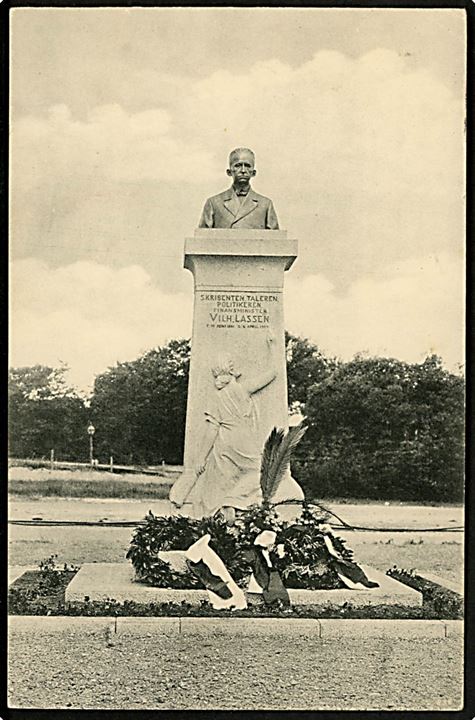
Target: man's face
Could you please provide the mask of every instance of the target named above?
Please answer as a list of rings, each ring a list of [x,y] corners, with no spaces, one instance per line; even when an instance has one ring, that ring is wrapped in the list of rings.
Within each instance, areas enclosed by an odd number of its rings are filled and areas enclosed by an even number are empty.
[[[244,151],[233,155],[231,159],[230,168],[226,170],[228,175],[233,178],[233,184],[236,186],[245,186],[249,183],[250,179],[256,175],[256,171],[254,167],[254,157],[249,153]]]

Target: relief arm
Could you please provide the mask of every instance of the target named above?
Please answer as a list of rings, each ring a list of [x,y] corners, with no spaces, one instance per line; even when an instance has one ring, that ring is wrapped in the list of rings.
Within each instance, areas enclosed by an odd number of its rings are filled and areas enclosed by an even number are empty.
[[[275,355],[275,337],[269,332],[266,342],[267,342],[267,355],[265,363],[268,369],[259,375],[249,380],[242,383],[243,387],[247,390],[250,395],[262,389],[274,381],[277,375],[277,365]]]
[[[196,475],[199,476],[204,472],[208,457],[214,445],[219,429],[219,424],[212,423],[207,420],[205,423],[205,430],[202,438],[198,456],[195,466]]]

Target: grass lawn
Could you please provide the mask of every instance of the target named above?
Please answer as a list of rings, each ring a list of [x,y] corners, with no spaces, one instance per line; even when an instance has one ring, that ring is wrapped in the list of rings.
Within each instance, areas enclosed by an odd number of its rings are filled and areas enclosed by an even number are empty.
[[[9,467],[8,485],[9,493],[17,496],[26,497],[123,498],[149,498],[160,499],[167,498],[172,481],[170,477],[133,474],[127,475],[118,475],[89,469],[73,470],[51,470],[43,468]]]
[[[169,498],[170,484],[151,482],[131,481],[120,479],[100,479],[96,480],[82,479],[65,479],[52,477],[42,480],[9,480],[9,491],[17,496],[30,497],[96,498],[141,498],[164,499]]]

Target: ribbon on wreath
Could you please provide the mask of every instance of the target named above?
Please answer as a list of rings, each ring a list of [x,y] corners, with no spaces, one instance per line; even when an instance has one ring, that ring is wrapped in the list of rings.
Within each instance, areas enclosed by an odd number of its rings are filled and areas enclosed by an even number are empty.
[[[350,589],[360,589],[378,587],[378,583],[370,580],[359,565],[352,561],[345,559],[341,554],[334,546],[330,536],[331,526],[321,525],[320,530],[322,531],[325,544],[331,558],[331,562],[339,577],[346,586]]]
[[[208,591],[210,601],[215,609],[231,608],[242,609],[248,607],[244,593],[237,585],[231,576],[223,562],[216,552],[209,547],[210,535],[206,534],[192,545],[185,553],[186,562],[191,572],[197,576]]]
[[[272,564],[269,553],[270,549],[275,545],[276,535],[275,531],[264,530],[256,537],[253,548],[247,551],[247,555],[253,567],[253,572],[249,583],[248,592],[262,594],[265,604],[270,605],[279,600],[285,606],[290,606],[290,600],[288,592],[284,585],[279,573]]]

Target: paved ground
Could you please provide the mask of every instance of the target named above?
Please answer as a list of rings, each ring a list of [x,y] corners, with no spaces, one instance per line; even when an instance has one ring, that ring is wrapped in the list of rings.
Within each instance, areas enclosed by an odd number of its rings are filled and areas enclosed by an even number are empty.
[[[51,498],[26,498],[14,496],[9,504],[9,515],[11,519],[28,519],[39,516],[44,519],[95,520],[103,519],[116,520],[139,520],[145,516],[150,509],[156,514],[170,513],[170,504],[164,500],[107,499]],[[375,527],[446,527],[464,525],[464,509],[460,506],[437,506],[405,505],[397,503],[387,505],[380,503],[364,504],[342,503],[324,503],[350,524]]]
[[[283,638],[276,635],[200,638],[193,635],[163,636],[110,635],[102,630],[49,632],[45,630],[31,631],[18,629],[11,630],[9,661],[10,706],[28,708],[178,709],[413,710],[455,710],[461,707],[462,679],[462,640],[457,637],[440,639],[346,638],[344,642],[307,637]]]

